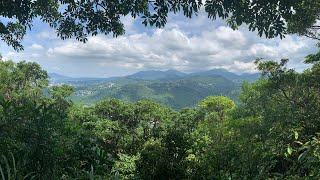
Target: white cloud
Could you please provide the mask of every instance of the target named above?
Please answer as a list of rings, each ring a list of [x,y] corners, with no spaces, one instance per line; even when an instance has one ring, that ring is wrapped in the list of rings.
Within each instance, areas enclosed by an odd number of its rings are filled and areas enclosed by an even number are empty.
[[[232,64],[220,66],[212,66],[209,68],[214,69],[225,69],[231,72],[238,73],[247,73],[251,74],[254,73],[258,73],[258,69],[257,71],[256,66],[254,63],[255,62],[247,62],[249,63],[238,61],[234,61]]]
[[[35,44],[32,44],[30,48],[34,50],[43,50],[44,48],[42,45],[34,43]]]
[[[46,30],[48,31],[43,31],[39,33],[36,35],[39,39],[46,40],[57,40],[61,38],[57,37],[57,34],[52,30]]]
[[[4,59],[8,60],[12,60],[16,62],[24,60],[31,61],[35,61],[39,58],[43,56],[42,55],[37,53],[22,53],[12,52],[8,52],[3,55]]]
[[[169,69],[175,69],[187,72],[207,70],[214,68],[223,68],[236,73],[251,73],[255,72],[253,61],[257,58],[262,58],[270,60],[277,60],[283,58],[290,58],[290,66],[300,69],[307,68],[302,63],[305,56],[318,50],[315,46],[315,41],[305,38],[288,35],[285,39],[281,40],[277,38],[273,39],[266,39],[257,35],[257,32],[249,32],[247,26],[242,26],[235,31],[228,27],[225,21],[220,19],[213,21],[208,19],[202,8],[200,15],[190,19],[183,17],[183,14],[169,15],[168,22],[164,29],[146,28],[141,24],[141,19],[136,20],[129,16],[123,17],[122,18],[126,31],[126,35],[115,38],[108,36],[101,35],[93,37],[88,37],[89,41],[86,44],[70,39],[62,41],[53,30],[45,26],[38,27],[42,32],[27,35],[26,39],[27,43],[32,45],[24,51],[19,53],[3,53],[4,58],[17,60],[31,60],[40,63],[44,69],[58,71],[55,67],[59,67],[59,72],[63,74],[75,76],[117,76],[132,73],[139,70],[154,69],[162,70]],[[8,50],[0,46],[1,52],[9,52],[13,49]],[[39,44],[31,44],[36,41]]]
[[[32,53],[30,56],[34,58],[38,58],[42,56],[41,55],[36,53]]]
[[[124,25],[125,30],[126,34],[132,34],[136,33],[134,29],[134,24],[136,20],[136,18],[135,20],[132,16],[128,15],[127,16],[121,17],[121,21]]]
[[[125,36],[117,38],[111,38],[103,36],[90,37],[88,43],[84,44],[74,41],[67,41],[60,45],[49,49],[47,52],[48,56],[57,59],[62,59],[75,63],[87,63],[94,64],[98,67],[112,68],[114,66],[135,70],[148,69],[176,69],[189,72],[194,71],[211,69],[220,67],[236,73],[252,73],[256,72],[253,62],[256,58],[263,58],[271,60],[277,60],[283,58],[292,58],[294,63],[303,61],[303,57],[307,55],[306,51],[311,51],[310,40],[301,38],[296,39],[290,36],[283,40],[268,40],[258,37],[254,33],[239,30],[235,31],[228,27],[224,26],[219,27],[206,30],[198,35],[190,35],[184,30],[174,27],[170,29],[159,29],[155,30],[150,34],[143,33]]]
[[[55,66],[51,68],[52,70],[57,71],[61,71],[61,68],[56,66]]]

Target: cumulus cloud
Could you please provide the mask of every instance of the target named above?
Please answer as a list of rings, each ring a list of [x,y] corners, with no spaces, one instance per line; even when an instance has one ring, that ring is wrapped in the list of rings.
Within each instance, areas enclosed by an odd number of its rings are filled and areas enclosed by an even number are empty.
[[[35,61],[39,58],[43,56],[42,55],[37,53],[22,53],[12,52],[8,52],[3,54],[3,58],[7,60],[12,60],[16,62],[24,60],[29,61]]]
[[[54,31],[50,30],[46,30],[46,31],[39,32],[36,36],[38,38],[44,40],[58,40],[59,38]]]
[[[190,19],[185,18],[182,14],[170,15],[166,27],[162,29],[150,28],[146,28],[140,23],[141,19],[136,20],[129,16],[122,17],[126,30],[126,35],[115,38],[108,36],[100,35],[92,37],[88,37],[88,42],[84,44],[75,40],[68,39],[63,41],[58,38],[53,30],[46,27],[40,28],[43,31],[35,34],[29,34],[26,39],[31,46],[22,53],[8,53],[4,54],[4,58],[21,60],[25,59],[35,61],[39,63],[46,69],[50,71],[58,71],[64,74],[74,76],[115,76],[127,74],[142,70],[158,70],[175,69],[186,72],[201,71],[218,68],[223,68],[236,73],[252,73],[256,72],[255,66],[253,62],[256,58],[263,58],[269,60],[279,60],[282,58],[289,58],[291,67],[298,69],[302,69],[308,67],[302,64],[305,56],[318,50],[314,45],[316,42],[306,38],[288,35],[285,39],[266,39],[257,35],[257,32],[249,32],[247,26],[242,26],[235,31],[228,27],[225,21],[220,19],[213,21],[209,20],[202,9],[199,15]],[[32,44],[36,39],[38,44]],[[45,50],[41,45],[49,48]]]
[[[258,70],[257,70],[255,65],[254,62],[247,62],[235,61],[231,64],[219,66],[212,66],[209,68],[214,69],[225,69],[231,72],[237,73],[241,72],[242,73],[247,73],[251,74],[254,73],[258,73]]]
[[[301,62],[306,54],[311,51],[313,46],[308,39],[296,39],[290,36],[283,40],[268,40],[258,37],[253,33],[239,30],[235,31],[225,26],[221,26],[216,28],[208,29],[197,35],[188,35],[188,32],[177,27],[155,30],[151,33],[139,33],[118,38],[111,38],[103,36],[90,37],[88,43],[82,44],[75,41],[68,41],[56,47],[51,48],[47,51],[47,55],[52,58],[63,58],[67,61],[71,61],[75,63],[80,62],[94,64],[98,67],[112,68],[114,66],[138,70],[145,69],[175,69],[188,72],[218,68],[223,68],[236,73],[252,73],[256,72],[253,62],[256,58],[263,58],[273,60],[277,60],[283,58],[289,58],[296,62]]]
[[[44,48],[42,45],[35,43],[33,44],[32,44],[30,48],[34,50],[43,50]]]
[[[55,66],[51,68],[53,71],[61,71],[61,68],[56,66]]]

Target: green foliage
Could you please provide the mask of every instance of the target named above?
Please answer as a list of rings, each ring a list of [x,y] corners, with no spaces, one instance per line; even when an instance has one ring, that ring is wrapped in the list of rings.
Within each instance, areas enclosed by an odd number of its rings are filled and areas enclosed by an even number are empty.
[[[39,16],[44,22],[48,22],[52,26],[56,25],[53,23],[60,17],[58,10],[59,6],[58,2],[53,0],[23,1],[16,1],[7,0],[0,2],[0,12],[1,10],[0,17],[8,18],[8,22],[4,21],[0,22],[0,35],[1,39],[7,43],[8,45],[13,47],[17,50],[22,50],[23,46],[21,45],[21,41],[26,33],[27,29],[31,29],[33,19]]]
[[[225,119],[225,114],[231,111],[235,108],[235,103],[230,99],[226,97],[222,96],[210,96],[201,101],[199,105],[199,106],[207,112],[209,116],[213,116],[216,114],[221,121]]]
[[[0,173],[2,180],[12,180],[21,179],[23,180],[28,179],[32,179],[36,177],[33,172],[29,173],[26,175],[21,174],[21,172],[17,169],[16,165],[17,167],[16,161],[12,153],[10,153],[11,159],[11,163],[13,164],[10,164],[9,160],[3,154],[1,157],[3,161],[0,161]],[[4,166],[2,168],[2,162],[4,162]]]
[[[168,151],[159,140],[150,139],[150,140],[145,143],[140,153],[140,158],[137,163],[138,178],[142,179],[165,179],[169,178],[168,175],[168,162],[166,162],[167,158]]]
[[[74,89],[68,86],[48,87],[47,75],[37,64],[24,62],[16,63],[9,61],[0,63],[0,141],[2,154],[12,153],[10,160],[3,156],[0,161],[0,178],[5,179],[22,179],[26,174],[28,179],[33,177],[39,179],[319,179],[320,175],[320,84],[319,80],[320,62],[316,60],[317,54],[308,56],[313,67],[300,73],[286,67],[288,60],[284,59],[278,62],[257,60],[256,65],[265,77],[253,83],[243,82],[239,99],[241,103],[236,106],[232,100],[224,96],[209,96],[198,102],[199,106],[175,111],[152,100],[142,100],[134,102],[128,102],[115,99],[107,99],[89,107],[73,103],[67,99]]]
[[[91,105],[101,101],[107,98],[115,98],[124,101],[137,101],[145,99],[148,99],[159,102],[176,110],[179,110],[185,107],[192,107],[196,106],[198,102],[208,96],[222,95],[230,97],[232,100],[236,101],[239,94],[240,84],[215,75],[212,76],[204,77],[186,77],[179,79],[155,80],[136,80],[128,78],[122,78],[112,82],[111,88],[109,84],[76,87],[77,92],[87,91],[92,93],[87,95],[85,94],[75,94],[70,97],[76,103],[82,103],[87,105]]]
[[[54,86],[50,89],[49,94],[55,99],[63,99],[69,96],[73,93],[74,90],[73,87],[66,85],[62,85],[60,86]]]
[[[129,180],[136,179],[136,161],[141,158],[139,156],[132,155],[132,156],[124,154],[119,154],[119,160],[115,161],[115,163],[111,171],[112,174],[118,179]]]
[[[318,23],[316,22],[320,20],[320,15],[319,17],[320,11],[320,2],[319,0],[315,0],[313,1],[302,1],[298,2],[298,6],[294,9],[296,10],[292,17],[288,21],[288,32],[291,33],[296,33],[300,35],[304,35],[311,38],[315,39],[320,40],[320,36],[319,32],[320,28]]]
[[[205,2],[193,0],[152,1],[140,0],[117,0],[113,1],[97,0],[93,1],[89,0],[74,1],[64,0],[57,0],[17,1],[5,0],[0,3],[0,16],[9,20],[0,22],[0,36],[2,40],[17,50],[22,50],[21,41],[26,33],[27,29],[31,29],[34,19],[39,18],[56,30],[58,36],[62,39],[66,39],[74,37],[81,42],[86,42],[89,35],[94,36],[98,34],[112,34],[117,37],[125,32],[121,17],[129,15],[135,18],[140,17],[145,26],[154,26],[161,28],[165,26],[169,13],[175,13],[182,12],[185,17],[190,18],[197,15],[203,5],[207,14],[209,19],[216,19],[218,18],[227,19],[229,26],[235,29],[242,24],[248,24],[251,31],[257,30],[260,36],[264,35],[268,38],[272,38],[277,36],[284,37],[288,29],[290,33],[296,33],[309,36],[313,38],[319,38],[318,31],[320,27],[315,25],[317,20],[319,20],[319,0],[297,0],[293,1],[281,0],[270,0],[272,1],[258,0],[253,1],[247,0],[240,1],[234,0],[230,1],[218,0],[206,0]]]
[[[319,52],[315,54],[311,54],[307,56],[304,62],[307,63],[315,63],[320,62],[320,50]],[[317,47],[319,47],[320,49],[320,43],[317,43]],[[312,68],[314,68],[318,65],[316,65]]]
[[[18,159],[22,159],[27,162],[22,168],[22,173],[33,172],[39,177],[49,177],[53,176],[55,169],[54,167],[58,164],[63,153],[62,149],[56,148],[65,144],[64,136],[60,136],[64,133],[64,121],[67,114],[66,110],[71,104],[64,99],[52,99],[44,95],[44,88],[48,87],[47,73],[41,69],[39,65],[35,63],[20,62],[16,64],[11,61],[5,62],[0,62],[0,67],[1,71],[0,76],[0,104],[1,108],[0,123],[0,143],[2,147],[0,151],[3,155],[12,152]]]

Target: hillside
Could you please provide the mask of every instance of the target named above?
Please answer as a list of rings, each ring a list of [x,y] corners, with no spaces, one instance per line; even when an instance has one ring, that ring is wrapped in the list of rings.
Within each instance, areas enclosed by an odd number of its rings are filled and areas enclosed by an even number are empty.
[[[112,82],[98,85],[77,87],[76,92],[71,98],[77,103],[92,104],[107,98],[114,98],[126,101],[135,101],[143,99],[147,99],[154,100],[171,107],[175,109],[180,109],[187,106],[193,106],[202,99],[210,95],[224,95],[236,100],[239,92],[239,88],[240,84],[235,83],[222,77],[216,76],[212,76],[208,77],[188,77],[176,80],[166,80],[162,81],[158,80],[138,80],[127,78],[122,78]]]
[[[199,72],[188,74],[188,76],[200,76],[205,77],[210,76],[214,76],[216,75],[221,76],[225,78],[234,82],[236,82],[240,83],[244,81],[248,81],[252,82],[256,80],[260,77],[260,74],[249,74],[245,73],[240,75],[230,72],[224,69],[214,69],[207,71]]]
[[[131,75],[127,76],[127,77],[135,79],[153,80],[168,79],[174,79],[181,78],[187,76],[187,74],[176,70],[171,70],[173,69],[166,71],[141,71]]]
[[[66,84],[78,86],[84,85],[101,84],[111,82],[120,79],[145,80],[174,80],[181,79],[189,77],[201,77],[220,76],[230,81],[240,83],[244,81],[248,81],[253,82],[259,78],[261,74],[255,73],[257,74],[249,74],[245,73],[240,75],[228,71],[224,69],[214,69],[207,71],[202,71],[198,72],[188,73],[181,72],[177,70],[169,69],[171,70],[163,71],[152,70],[146,71],[140,71],[136,73],[129,75],[121,77],[99,78],[85,77],[79,78],[75,78],[62,75],[55,73],[49,73],[50,81],[51,85],[62,84]]]
[[[67,84],[74,86],[76,91],[70,98],[76,103],[81,103],[87,105],[91,105],[104,99],[109,98],[114,98],[126,101],[137,101],[143,99],[148,99],[156,101],[175,109],[180,109],[184,107],[193,107],[201,100],[210,95],[220,95],[227,96],[236,102],[238,97],[241,85],[243,81],[254,81],[259,78],[260,74],[243,74],[241,75],[235,74],[223,69],[212,69],[214,70],[186,74],[177,70],[157,71],[141,71],[134,74],[122,77],[100,78],[72,78],[65,76],[54,74],[54,78],[50,81],[52,85]]]

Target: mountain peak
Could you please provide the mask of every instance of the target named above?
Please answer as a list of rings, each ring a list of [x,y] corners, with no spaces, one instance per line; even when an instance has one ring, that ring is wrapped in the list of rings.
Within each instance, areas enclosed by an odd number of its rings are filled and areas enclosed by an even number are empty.
[[[52,79],[68,79],[71,77],[66,76],[56,73],[48,73],[49,78]]]
[[[168,70],[164,72],[180,72],[180,71],[173,69],[168,69]]]
[[[170,69],[166,71],[165,72],[165,73],[178,75],[179,76],[184,76],[187,74],[185,73],[174,69]]]
[[[214,72],[218,72],[231,73],[231,72],[227,70],[222,68],[217,68],[219,69],[212,69],[208,71]]]
[[[134,74],[127,76],[128,77],[138,79],[151,80],[168,79],[173,79],[180,78],[186,75],[185,73],[176,70],[170,69],[166,71],[152,70],[144,71],[140,71]]]

